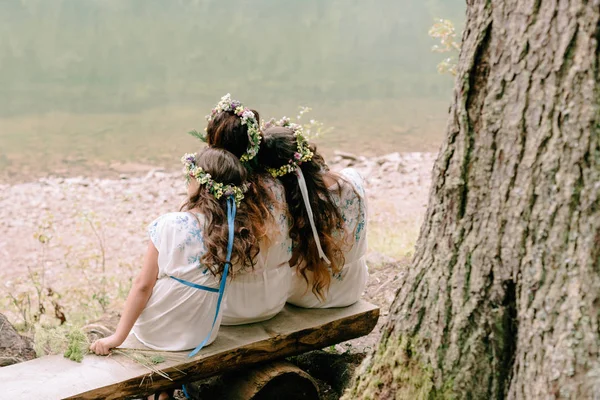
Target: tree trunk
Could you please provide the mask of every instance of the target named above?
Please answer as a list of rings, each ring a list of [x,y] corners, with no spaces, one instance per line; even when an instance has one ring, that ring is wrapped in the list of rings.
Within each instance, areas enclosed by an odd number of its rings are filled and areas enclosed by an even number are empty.
[[[600,95],[599,79],[600,0],[468,0],[467,18],[446,139],[436,162],[428,210],[410,269],[397,294],[378,350],[371,356],[346,397],[379,399],[398,398],[546,399],[551,398],[589,399],[600,395]]]

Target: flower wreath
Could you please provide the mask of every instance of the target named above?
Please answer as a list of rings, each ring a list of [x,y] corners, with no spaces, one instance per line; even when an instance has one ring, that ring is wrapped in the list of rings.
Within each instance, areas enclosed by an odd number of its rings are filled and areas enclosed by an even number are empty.
[[[247,126],[249,143],[245,154],[240,157],[240,162],[247,162],[254,158],[258,153],[260,146],[261,138],[260,127],[255,115],[250,109],[242,105],[240,101],[236,100],[232,100],[229,93],[222,97],[218,104],[212,109],[211,114],[207,115],[206,118],[209,122],[219,114],[223,112],[232,112],[241,119],[241,124]]]
[[[244,197],[244,193],[246,193],[248,189],[248,184],[244,183],[240,187],[230,184],[226,185],[222,183],[214,181],[209,173],[205,172],[202,168],[196,165],[196,161],[197,153],[187,153],[182,157],[181,161],[184,165],[183,171],[188,182],[193,178],[198,182],[200,186],[205,186],[212,195],[217,199],[219,199],[223,196],[233,196],[237,206],[239,206]]]
[[[303,134],[303,129],[301,125],[292,123],[288,117],[283,117],[281,120],[277,121],[273,118],[265,124],[265,128],[273,126],[278,126],[288,128],[292,130],[297,143],[297,150],[294,154],[293,159],[288,160],[288,163],[278,168],[266,168],[267,171],[275,178],[285,175],[294,171],[304,162],[310,162],[315,154],[310,150],[309,143],[305,136]]]

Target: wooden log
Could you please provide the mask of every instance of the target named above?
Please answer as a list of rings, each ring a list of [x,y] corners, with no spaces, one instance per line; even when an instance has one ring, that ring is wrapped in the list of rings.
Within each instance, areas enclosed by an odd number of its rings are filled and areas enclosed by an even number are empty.
[[[157,352],[167,360],[156,366],[168,375],[168,379],[150,372],[143,366],[121,355],[112,355],[108,357],[86,356],[81,364],[70,361],[61,356],[49,356],[0,369],[0,394],[6,398],[23,399],[54,399],[61,398],[84,399],[119,399],[145,396],[160,390],[256,364],[307,352],[368,334],[375,327],[380,310],[374,305],[361,301],[349,307],[334,309],[304,309],[288,306],[274,318],[262,323],[221,328],[217,340],[193,358],[188,358],[188,352]],[[138,343],[129,342],[128,347],[144,348]]]
[[[312,377],[324,382],[329,385],[338,395],[342,395],[351,382],[355,370],[360,364],[364,358],[364,354],[359,354],[345,353],[341,354],[328,352],[320,350],[316,350],[288,359],[292,364],[305,371]]]
[[[206,380],[189,384],[187,389],[192,399],[213,399],[244,400],[273,400],[277,399],[294,400],[319,400],[318,385],[311,376],[291,363],[284,361],[276,361],[271,363],[263,364],[223,375],[216,380]]]

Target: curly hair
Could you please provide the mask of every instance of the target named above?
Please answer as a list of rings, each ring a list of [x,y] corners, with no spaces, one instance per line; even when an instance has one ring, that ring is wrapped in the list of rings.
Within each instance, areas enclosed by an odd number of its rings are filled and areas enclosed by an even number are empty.
[[[193,210],[203,214],[205,218],[203,236],[206,251],[200,261],[210,270],[213,275],[218,276],[222,275],[226,258],[226,251],[228,243],[228,227],[226,211],[226,197],[217,200],[205,186],[199,185],[188,197],[182,206],[181,211],[191,212],[197,218]],[[253,233],[253,226],[261,223],[248,205],[257,195],[251,184],[249,189],[237,210],[235,221],[235,235],[231,263],[237,267],[237,271],[232,271],[232,275],[243,269],[252,269],[259,251],[259,239]],[[221,183],[239,186],[247,181],[248,173],[241,163],[234,155],[223,149],[207,148],[198,153],[196,164],[209,173],[214,180]]]
[[[314,154],[313,159],[300,165],[308,190],[310,204],[314,214],[314,220],[323,251],[332,264],[330,265],[320,258],[308,217],[307,211],[303,201],[296,174],[291,173],[278,177],[285,189],[288,210],[292,218],[293,222],[290,228],[290,236],[293,242],[293,250],[290,266],[297,266],[301,274],[308,284],[312,286],[312,292],[318,297],[322,299],[331,282],[331,275],[341,271],[345,263],[344,252],[347,246],[345,235],[341,233],[345,226],[343,218],[332,197],[332,191],[327,186],[324,180],[325,175],[338,182],[337,189],[340,195],[342,177],[329,171],[322,156],[318,153],[315,145],[311,143],[309,147]],[[258,163],[265,168],[278,168],[286,164],[293,158],[298,147],[292,129],[281,127],[267,128],[263,133],[263,139],[258,156]],[[309,282],[307,271],[312,272],[312,278],[313,282]]]
[[[277,203],[271,190],[268,189],[268,180],[271,179],[269,175],[246,164],[246,168],[249,168],[248,180],[251,184],[251,189],[254,195],[245,202],[248,208],[248,212],[254,222],[252,228],[254,235],[262,241],[268,242],[270,238],[268,233],[273,231],[269,229],[276,225],[273,215],[269,209],[269,205],[276,205]],[[221,112],[215,116],[209,121],[206,132],[207,144],[211,147],[224,149],[235,155],[238,159],[245,153],[249,143],[248,132],[247,126],[242,124],[240,118],[231,112]],[[259,113],[255,110],[250,110],[255,114],[256,120],[260,122],[260,118]],[[256,158],[250,161],[254,165],[256,165]]]

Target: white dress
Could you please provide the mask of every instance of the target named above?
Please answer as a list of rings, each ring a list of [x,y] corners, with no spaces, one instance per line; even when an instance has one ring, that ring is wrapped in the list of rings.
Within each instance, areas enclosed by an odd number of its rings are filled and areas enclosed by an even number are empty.
[[[203,214],[196,214],[198,220],[189,212],[175,212],[162,215],[150,224],[148,230],[150,238],[158,251],[158,278],[149,301],[133,327],[132,331],[139,341],[152,349],[172,351],[178,351],[192,349],[199,345],[209,334],[215,315],[218,297],[218,293],[198,289],[187,286],[169,277],[169,275],[201,285],[217,289],[219,288],[219,278],[214,276],[199,260],[206,251],[203,240],[204,218]],[[220,313],[207,345],[216,338],[222,313]]]
[[[223,304],[223,318],[221,322],[224,325],[237,325],[262,321],[272,318],[283,309],[287,300],[291,285],[292,273],[289,264],[292,252],[292,243],[289,237],[289,221],[285,201],[284,189],[279,181],[270,179],[268,183],[268,188],[273,194],[278,204],[269,204],[268,206],[274,218],[277,229],[272,236],[269,245],[261,247],[253,270],[237,272],[233,278],[227,282],[228,289]]]
[[[338,184],[329,188],[336,206],[340,209],[345,225],[345,234],[351,247],[344,252],[345,264],[340,272],[332,276],[331,283],[323,301],[313,294],[312,289],[297,269],[293,268],[292,288],[287,302],[294,305],[307,308],[320,308],[343,307],[351,305],[359,300],[365,288],[368,277],[368,268],[366,262],[367,240],[367,201],[364,186],[364,180],[357,171],[351,168],[341,170],[340,174],[345,180],[341,180],[341,195],[338,196]],[[312,274],[307,272],[308,280],[312,280]]]

